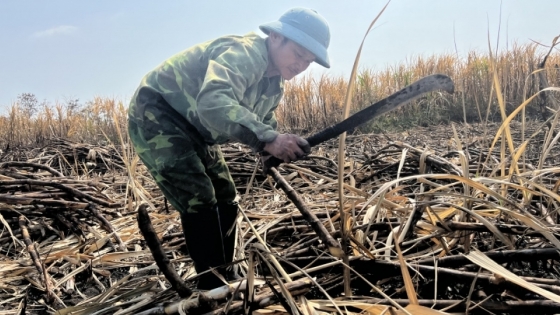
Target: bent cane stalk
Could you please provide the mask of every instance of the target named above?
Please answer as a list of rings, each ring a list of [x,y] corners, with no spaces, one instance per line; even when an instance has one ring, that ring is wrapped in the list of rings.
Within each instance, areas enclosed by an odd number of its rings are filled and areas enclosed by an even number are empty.
[[[147,210],[148,205],[143,204],[138,207],[138,215],[137,219],[140,230],[146,241],[148,247],[152,253],[157,265],[171,285],[174,290],[178,293],[181,298],[187,298],[191,296],[193,292],[184,282],[172,267],[158,238],[156,233],[153,228]]]
[[[301,197],[289,184],[275,167],[270,167],[269,173],[287,196],[294,204],[302,214],[304,218],[311,226],[314,231],[325,244],[333,256],[341,258],[343,254],[343,251],[341,246],[329,233],[324,226],[319,220],[315,214],[310,211]]]

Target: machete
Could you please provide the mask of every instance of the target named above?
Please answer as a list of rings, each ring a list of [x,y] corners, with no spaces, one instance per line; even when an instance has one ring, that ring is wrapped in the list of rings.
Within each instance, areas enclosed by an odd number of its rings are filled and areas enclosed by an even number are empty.
[[[311,147],[315,146],[338,136],[343,133],[359,126],[381,115],[396,109],[426,93],[441,90],[452,94],[454,91],[454,83],[448,76],[441,74],[434,74],[420,79],[388,97],[368,106],[344,120],[317,133],[307,138],[306,139]],[[266,174],[269,167],[274,167],[280,165],[283,161],[275,157],[271,156],[266,152],[262,152],[263,162],[263,169]]]
[[[368,106],[344,120],[317,133],[307,138],[306,139],[311,147],[315,146],[326,141],[336,137],[343,133],[361,125],[381,115],[396,109],[422,95],[429,92],[440,90],[450,93],[454,93],[454,83],[448,76],[440,74],[435,74],[422,78],[388,97]]]

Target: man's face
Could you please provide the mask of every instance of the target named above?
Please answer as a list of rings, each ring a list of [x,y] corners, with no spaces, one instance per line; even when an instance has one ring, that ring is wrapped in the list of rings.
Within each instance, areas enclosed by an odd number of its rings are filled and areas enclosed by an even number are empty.
[[[272,62],[273,70],[276,70],[276,74],[280,74],[285,80],[289,80],[307,69],[310,64],[315,60],[315,56],[309,51],[298,44],[278,34],[271,34],[270,39],[271,39],[270,54],[271,59],[268,63]]]

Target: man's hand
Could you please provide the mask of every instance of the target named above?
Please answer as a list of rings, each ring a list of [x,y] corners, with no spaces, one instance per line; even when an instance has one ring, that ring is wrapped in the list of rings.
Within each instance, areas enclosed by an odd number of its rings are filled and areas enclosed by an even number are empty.
[[[265,176],[267,175],[271,167],[277,167],[283,162],[279,159],[274,157],[266,152],[262,152],[260,158],[263,174]]]
[[[265,145],[264,150],[269,153],[273,156],[281,160],[286,163],[300,159],[310,153],[311,149],[309,143],[304,139],[296,135],[292,134],[279,134],[275,140]]]

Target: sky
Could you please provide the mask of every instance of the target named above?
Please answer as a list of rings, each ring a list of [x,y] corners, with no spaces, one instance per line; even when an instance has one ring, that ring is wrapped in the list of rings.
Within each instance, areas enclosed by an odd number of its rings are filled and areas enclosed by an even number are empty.
[[[315,63],[306,72],[315,75],[349,76],[358,48],[369,25],[387,2],[375,0],[285,0],[279,1],[257,0],[203,0],[197,1],[159,0],[103,0],[87,1],[65,0],[2,0],[0,4],[0,112],[14,103],[21,93],[34,93],[39,100],[54,103],[77,99],[83,103],[97,96],[113,98],[127,102],[144,75],[167,58],[195,44],[224,35],[257,32],[260,24],[276,20],[288,9],[299,6],[316,9],[329,22],[331,33],[330,53],[331,69],[324,69]],[[549,45],[555,36],[560,35],[560,0],[392,0],[365,41],[360,64],[361,69],[381,70],[420,56],[450,53],[464,55],[473,50],[488,53],[488,38],[494,47],[506,48],[514,43],[525,44],[535,41]]]

